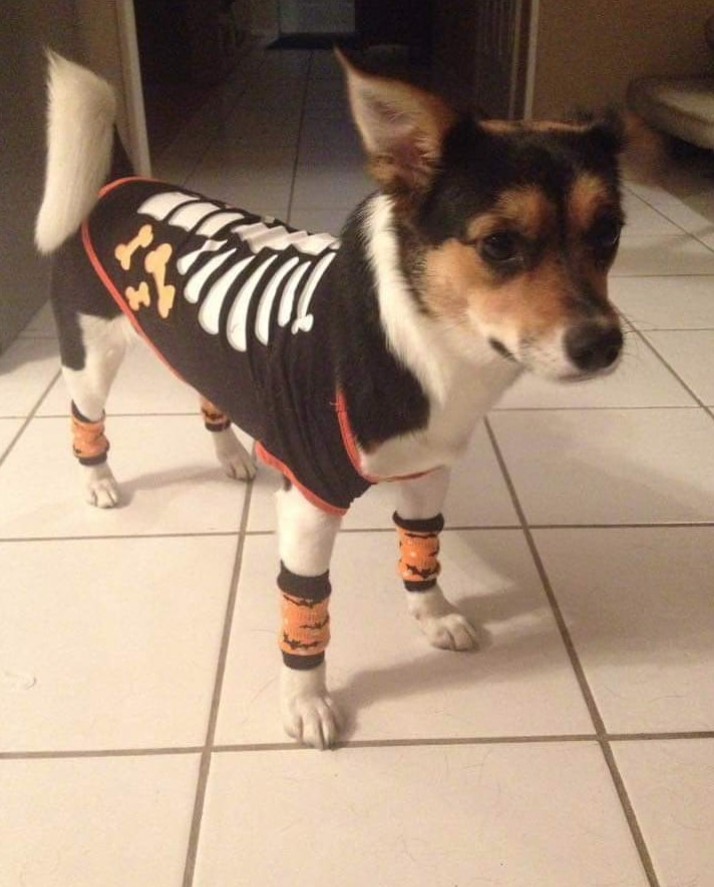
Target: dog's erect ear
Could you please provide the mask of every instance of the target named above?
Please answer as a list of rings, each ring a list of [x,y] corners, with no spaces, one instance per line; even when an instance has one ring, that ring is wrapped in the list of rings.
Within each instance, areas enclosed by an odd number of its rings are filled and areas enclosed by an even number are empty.
[[[585,135],[601,150],[619,157],[621,165],[629,178],[646,183],[657,183],[666,172],[668,161],[666,143],[663,137],[649,126],[640,116],[630,110],[608,109],[596,117],[587,114],[582,120],[590,125]]]
[[[417,195],[428,187],[439,165],[444,137],[456,120],[456,114],[448,105],[436,96],[403,82],[366,73],[355,68],[337,49],[336,54],[346,73],[352,114],[370,159],[370,170],[384,190],[405,197]]]

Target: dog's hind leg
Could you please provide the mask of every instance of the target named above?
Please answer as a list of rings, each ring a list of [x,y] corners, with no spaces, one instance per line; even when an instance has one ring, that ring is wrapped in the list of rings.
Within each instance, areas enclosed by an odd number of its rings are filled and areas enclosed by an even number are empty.
[[[475,648],[477,644],[477,632],[455,606],[444,597],[437,580],[440,570],[439,555],[439,535],[445,524],[441,512],[448,488],[449,472],[444,468],[401,483],[398,508],[393,517],[399,536],[400,558],[399,567],[406,591],[409,612],[414,616],[430,643],[438,648],[461,651]]]
[[[281,711],[285,730],[292,738],[317,748],[324,749],[334,744],[338,736],[340,718],[326,687],[326,670],[324,652],[329,640],[329,621],[328,608],[330,591],[329,564],[335,539],[342,518],[331,515],[311,504],[296,487],[292,486],[277,493],[278,531],[281,570],[278,578],[282,607],[280,646],[283,657],[281,676]]]
[[[66,311],[55,304],[55,315],[59,331],[62,360],[62,371],[72,404],[73,452],[82,466],[86,501],[100,508],[113,508],[119,501],[118,486],[109,466],[107,456],[110,444],[104,433],[105,406],[110,389],[125,353],[130,334],[128,323],[123,316],[102,317]]]
[[[211,434],[217,458],[227,476],[239,480],[249,481],[255,476],[256,468],[254,460],[235,434],[231,427],[231,420],[225,413],[205,398],[200,397],[200,407],[205,427]]]

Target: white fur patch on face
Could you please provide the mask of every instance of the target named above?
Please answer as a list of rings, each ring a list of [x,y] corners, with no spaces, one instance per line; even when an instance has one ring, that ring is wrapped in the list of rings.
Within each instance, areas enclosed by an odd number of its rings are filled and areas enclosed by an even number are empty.
[[[486,340],[477,334],[454,328],[448,323],[425,315],[419,310],[409,286],[400,268],[397,239],[393,227],[393,213],[390,197],[378,194],[367,206],[363,226],[368,255],[376,284],[380,314],[388,345],[393,354],[412,371],[430,399],[439,404],[445,401],[459,373],[463,372],[464,361],[476,366],[484,366],[499,359]]]
[[[554,381],[571,381],[589,378],[596,374],[600,375],[607,370],[595,373],[580,369],[570,358],[566,345],[566,337],[569,331],[568,326],[561,326],[537,337],[525,335],[518,328],[508,328],[497,325],[482,325],[477,317],[471,317],[474,323],[487,338],[496,351],[504,350],[514,363],[537,376]]]

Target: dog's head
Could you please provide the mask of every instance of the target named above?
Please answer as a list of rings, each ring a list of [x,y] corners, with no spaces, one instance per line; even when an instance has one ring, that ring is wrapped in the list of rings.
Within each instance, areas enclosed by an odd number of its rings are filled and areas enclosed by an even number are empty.
[[[463,331],[460,338],[486,340],[498,353],[541,375],[556,379],[581,379],[614,367],[619,357],[623,341],[618,316],[607,296],[607,275],[615,257],[624,220],[620,201],[618,157],[625,141],[617,120],[583,124],[484,122],[457,113],[437,97],[404,83],[358,71],[342,58],[346,70],[353,115],[368,154],[371,172],[393,203],[404,272],[423,311]]]

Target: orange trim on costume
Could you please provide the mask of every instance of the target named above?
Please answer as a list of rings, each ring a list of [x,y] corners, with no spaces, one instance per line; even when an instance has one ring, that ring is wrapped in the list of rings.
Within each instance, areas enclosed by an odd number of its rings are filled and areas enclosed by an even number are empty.
[[[99,191],[98,198],[100,199],[117,187],[130,182],[135,182],[160,183],[160,181],[151,177],[133,176],[129,176],[114,180],[104,185]]]
[[[308,501],[320,509],[332,515],[339,516],[343,516],[347,513],[347,509],[342,509],[332,505],[319,497],[302,484],[295,476],[291,469],[270,453],[265,448],[260,442],[256,442],[256,454],[265,464],[276,469],[281,473],[293,484],[298,488]]]
[[[394,482],[415,479],[430,473],[434,469],[407,475],[401,475],[385,477],[378,477],[366,474],[361,468],[359,452],[351,425],[343,392],[339,388],[337,391],[335,408],[337,413],[343,444],[353,467],[358,474],[370,483],[375,484],[383,482]]]
[[[336,395],[336,402],[335,406],[337,414],[343,444],[353,467],[357,473],[367,481],[371,483],[376,483],[380,480],[364,473],[361,468],[358,450],[354,434],[351,427],[344,395],[341,389],[338,389]]]

